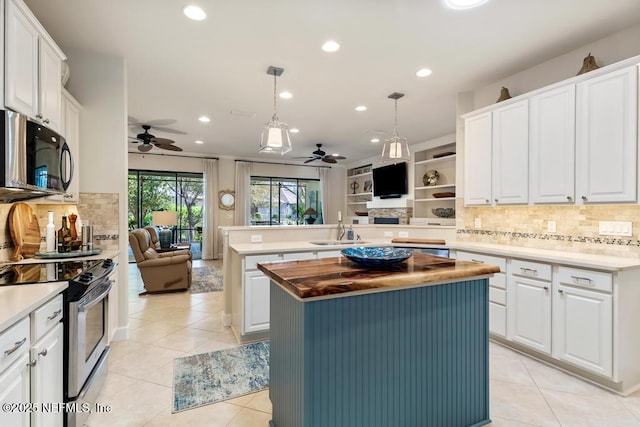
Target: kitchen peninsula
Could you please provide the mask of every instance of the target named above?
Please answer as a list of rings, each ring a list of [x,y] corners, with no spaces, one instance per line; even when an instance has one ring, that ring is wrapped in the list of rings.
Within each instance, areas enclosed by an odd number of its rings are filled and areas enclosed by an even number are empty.
[[[257,268],[270,278],[271,329],[270,334],[270,396],[273,406],[272,427],[357,425],[378,426],[407,425],[483,425],[489,423],[488,350],[488,277],[500,270],[494,266],[415,253],[407,261],[383,268],[364,267],[342,257],[297,261],[259,263]]]

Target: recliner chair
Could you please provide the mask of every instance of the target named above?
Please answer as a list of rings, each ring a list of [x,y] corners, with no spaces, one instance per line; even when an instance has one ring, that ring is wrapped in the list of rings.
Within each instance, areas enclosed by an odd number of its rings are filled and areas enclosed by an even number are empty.
[[[155,226],[145,226],[144,229],[148,231],[150,235],[151,241],[151,247],[157,250],[161,249],[159,238],[159,232]],[[181,254],[185,254],[189,255],[189,260],[192,260],[192,252],[188,249],[174,249],[172,250],[166,249],[162,252],[171,251],[176,255]]]
[[[144,229],[134,229],[129,234],[129,241],[147,293],[164,292],[189,289],[191,283],[191,254],[188,250],[159,253],[153,248],[149,231]],[[179,254],[175,252],[186,252]]]

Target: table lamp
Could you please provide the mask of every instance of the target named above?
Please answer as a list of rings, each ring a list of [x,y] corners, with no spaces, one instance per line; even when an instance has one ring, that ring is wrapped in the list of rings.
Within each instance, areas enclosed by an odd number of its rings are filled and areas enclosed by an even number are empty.
[[[172,227],[177,225],[177,211],[154,211],[152,214],[152,221],[154,226],[159,227],[159,240],[161,248],[164,249],[170,248],[172,243]]]
[[[311,207],[310,207],[304,211],[303,216],[307,216],[308,217],[304,220],[308,223],[306,224],[311,224],[315,223],[316,219],[315,215],[317,215],[317,212]]]

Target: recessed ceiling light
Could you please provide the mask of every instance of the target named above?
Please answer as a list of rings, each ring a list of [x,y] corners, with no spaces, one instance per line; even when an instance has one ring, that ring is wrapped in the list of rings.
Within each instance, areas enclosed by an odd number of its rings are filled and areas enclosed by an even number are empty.
[[[291,134],[292,133],[299,133],[299,129],[295,128],[293,128],[289,130]]]
[[[197,119],[201,122],[204,123],[209,123],[211,121],[209,117],[205,116],[201,116]]]
[[[202,9],[198,6],[194,5],[191,5],[184,7],[183,11],[184,15],[193,20],[200,21],[206,19],[207,16],[203,9]]]
[[[293,96],[290,92],[286,91],[284,91],[280,93],[279,96],[284,99],[291,99]]]
[[[326,41],[322,46],[322,50],[326,52],[336,52],[340,47],[339,43],[338,43],[334,41]]]
[[[358,105],[360,106],[355,107],[355,110],[361,112],[366,111],[367,109],[367,107],[363,105]]]
[[[201,140],[200,140],[193,141],[197,144],[203,144],[205,143]]]
[[[373,143],[379,143],[380,141],[380,139],[378,138],[372,138],[371,141]]]
[[[490,0],[444,0],[445,5],[450,8],[458,10],[469,9],[476,7],[488,2]]]
[[[421,77],[426,77],[431,75],[433,71],[427,68],[422,68],[424,69],[421,69],[416,72],[416,76]]]

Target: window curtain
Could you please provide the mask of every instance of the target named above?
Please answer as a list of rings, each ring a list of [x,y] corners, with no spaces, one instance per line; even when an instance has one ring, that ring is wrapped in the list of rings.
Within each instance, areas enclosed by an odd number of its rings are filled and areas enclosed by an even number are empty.
[[[240,226],[249,225],[248,217],[249,217],[251,197],[250,196],[250,162],[236,161],[235,166],[235,217],[234,224]]]
[[[203,166],[204,196],[204,204],[202,242],[202,253],[201,257],[203,260],[212,259],[218,259],[218,240],[217,219],[218,209],[217,205],[218,185],[218,161],[214,159],[203,159]]]
[[[321,198],[321,207],[322,223],[325,224],[327,223],[327,211],[326,203],[327,197],[329,193],[329,168],[318,168],[318,173],[320,178]]]

